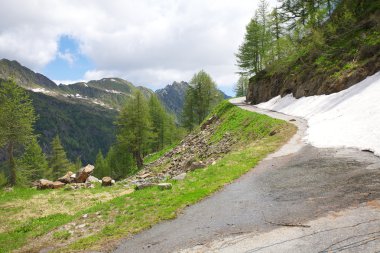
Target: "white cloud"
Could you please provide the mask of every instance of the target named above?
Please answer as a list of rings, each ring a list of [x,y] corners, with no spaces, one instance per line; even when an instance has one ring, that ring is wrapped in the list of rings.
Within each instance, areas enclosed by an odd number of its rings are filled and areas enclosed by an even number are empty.
[[[230,86],[237,80],[234,54],[242,40],[245,30],[245,26],[253,15],[259,1],[245,0],[170,0],[164,1],[142,0],[115,0],[111,1],[79,0],[31,0],[27,1],[17,0],[0,0],[0,57],[14,59],[38,71],[57,56],[70,62],[74,60],[72,55],[58,52],[57,42],[60,36],[68,34],[79,41],[81,52],[92,60],[96,69],[87,72],[83,79],[116,75],[140,84],[146,84],[153,88],[160,87],[175,80],[188,80],[194,72],[204,68],[222,86]],[[277,1],[271,0],[272,4]]]
[[[67,50],[64,52],[58,52],[57,55],[59,58],[65,61],[71,66],[73,65],[75,60],[75,56],[70,52]]]

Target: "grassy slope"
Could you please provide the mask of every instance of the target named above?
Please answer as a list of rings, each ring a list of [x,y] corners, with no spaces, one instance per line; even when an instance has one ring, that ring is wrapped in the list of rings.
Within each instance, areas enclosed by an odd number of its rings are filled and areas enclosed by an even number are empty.
[[[119,239],[146,229],[163,220],[175,218],[182,209],[191,204],[195,203],[236,179],[253,167],[269,153],[274,151],[290,138],[295,133],[295,127],[285,122],[240,109],[227,102],[224,102],[213,111],[222,121],[215,133],[212,141],[217,141],[227,132],[232,133],[239,141],[233,151],[227,154],[215,164],[204,169],[190,172],[184,181],[173,182],[173,189],[169,191],[161,191],[154,187],[134,192],[130,194],[117,197],[102,203],[95,203],[90,207],[82,209],[78,208],[75,213],[55,214],[28,220],[19,225],[14,229],[0,234],[0,248],[5,252],[20,247],[29,241],[29,245],[33,245],[32,239],[53,230],[53,234],[47,242],[52,245],[56,245],[70,239],[66,231],[53,229],[71,221],[79,221],[81,215],[85,213],[90,215],[101,212],[103,220],[108,221],[101,228],[78,240],[74,241],[57,251],[64,252],[80,251],[86,249],[113,248]],[[6,206],[12,206],[12,201],[9,196],[16,193],[1,193],[5,200],[0,202],[2,210]],[[40,193],[35,192],[26,194],[25,200],[37,194],[49,194],[48,192]],[[105,189],[94,189],[95,192],[106,191],[112,188]],[[61,196],[69,193],[62,191]],[[270,135],[274,131],[275,135]],[[38,249],[38,244],[34,247]]]

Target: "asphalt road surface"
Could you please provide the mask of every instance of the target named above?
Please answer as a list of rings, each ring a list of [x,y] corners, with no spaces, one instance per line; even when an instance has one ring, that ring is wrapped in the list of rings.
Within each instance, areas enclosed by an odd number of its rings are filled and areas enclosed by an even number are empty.
[[[244,109],[266,114],[272,117],[287,120],[298,126],[298,132],[288,143],[275,153],[270,155],[252,170],[214,195],[188,208],[174,220],[163,222],[146,231],[124,240],[115,252],[245,252],[380,252],[380,159],[369,152],[352,149],[321,149],[305,144],[302,139],[307,128],[307,122],[299,118],[261,109],[242,103],[241,98],[230,101]]]

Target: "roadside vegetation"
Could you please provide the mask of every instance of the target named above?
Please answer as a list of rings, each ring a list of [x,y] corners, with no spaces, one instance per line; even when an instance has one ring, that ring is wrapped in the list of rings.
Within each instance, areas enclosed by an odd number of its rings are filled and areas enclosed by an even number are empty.
[[[49,191],[37,191],[33,189],[16,189],[12,192],[1,191],[0,205],[1,209],[1,223],[6,224],[0,234],[0,248],[5,252],[21,248],[20,252],[30,252],[49,246],[54,246],[57,252],[72,252],[93,249],[112,249],[120,238],[126,237],[148,228],[163,220],[175,218],[178,213],[185,207],[194,203],[211,194],[242,175],[253,167],[268,154],[276,150],[293,135],[296,129],[293,125],[267,116],[242,110],[226,101],[216,107],[209,115],[216,115],[220,120],[212,137],[214,142],[221,140],[226,133],[231,133],[237,140],[230,152],[221,157],[215,164],[188,173],[183,181],[168,180],[173,186],[171,190],[160,190],[155,186],[136,191],[131,190],[130,186],[120,183],[113,187],[108,188],[82,189],[74,192],[61,190]],[[29,204],[33,202],[33,208],[26,208]],[[152,155],[149,159],[154,160],[158,156]]]
[[[299,0],[281,0],[276,8],[269,9],[267,0],[260,0],[257,10],[246,28],[246,33],[242,43],[236,55],[237,63],[240,69],[240,74],[251,79],[250,85],[260,85],[259,81],[270,82],[270,78],[277,79],[279,83],[296,83],[300,80],[304,82],[335,83],[348,76],[356,69],[365,68],[361,71],[372,71],[378,61],[380,44],[379,21],[379,12],[380,6],[379,1],[365,0],[315,0],[311,1]],[[238,95],[246,95],[247,89],[244,82],[237,82],[236,91]]]

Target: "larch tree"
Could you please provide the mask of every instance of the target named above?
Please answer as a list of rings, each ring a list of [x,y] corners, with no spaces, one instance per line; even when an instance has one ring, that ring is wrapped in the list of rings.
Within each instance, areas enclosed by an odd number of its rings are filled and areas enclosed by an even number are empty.
[[[151,123],[148,105],[146,99],[142,93],[139,90],[134,93],[132,98],[128,101],[122,110],[118,118],[117,122],[117,126],[118,130],[117,137],[118,145],[123,148],[128,152],[132,153],[138,168],[142,168],[143,164],[143,156],[147,153],[151,136]]]
[[[52,152],[49,161],[49,166],[51,170],[51,175],[53,179],[56,179],[64,175],[73,168],[73,166],[67,158],[65,151],[61,143],[59,136],[58,135],[53,138],[53,139],[51,143]]]
[[[236,55],[237,59],[237,65],[241,70],[240,74],[246,75],[250,75],[258,73],[262,68],[261,41],[262,25],[258,22],[257,17],[252,19],[246,27],[246,31],[243,42],[240,46]]]
[[[166,141],[168,133],[167,131],[169,123],[169,118],[165,110],[156,95],[152,94],[149,100],[149,108],[150,116],[152,124],[152,135],[151,148],[153,152],[156,152],[163,148],[166,143]]]
[[[220,93],[217,89],[215,83],[212,79],[210,75],[205,72],[206,71],[201,70],[193,76],[190,82],[190,87],[186,93],[184,107],[183,112],[184,124],[190,131],[194,125],[201,124],[202,122],[215,106],[223,99]]]
[[[27,145],[26,143],[25,149],[21,157],[17,160],[18,176],[18,182],[23,185],[28,184],[31,182],[42,178],[49,177],[49,168],[48,163],[46,157],[38,143],[36,138],[33,138]]]
[[[15,185],[17,180],[16,162],[14,156],[15,148],[19,145],[24,146],[33,140],[34,136],[33,131],[33,126],[36,120],[35,112],[31,101],[25,90],[20,87],[12,80],[0,80],[0,146],[2,147],[6,146],[7,154],[9,165],[9,185]]]
[[[240,97],[248,95],[247,94],[249,79],[247,76],[241,75],[240,78],[239,78],[235,88],[236,97]]]

